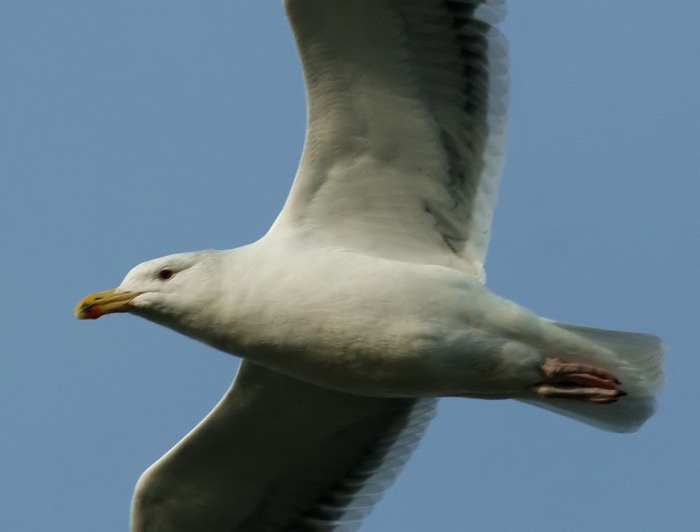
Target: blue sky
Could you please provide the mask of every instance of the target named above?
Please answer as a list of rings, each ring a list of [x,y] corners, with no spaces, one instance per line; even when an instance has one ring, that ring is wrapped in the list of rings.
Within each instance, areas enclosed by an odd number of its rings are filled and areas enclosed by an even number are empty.
[[[11,0],[4,4],[0,27],[0,282],[3,350],[0,377],[0,472],[0,530],[31,531],[125,531],[132,487],[140,472],[184,435],[225,393],[239,361],[132,316],[122,315],[87,323],[74,320],[72,306],[86,293],[115,286],[134,263],[172,252],[241,245],[263,235],[286,197],[302,143],[305,113],[299,66],[279,1],[117,2]],[[655,417],[633,436],[605,433],[537,409],[507,401],[446,400],[414,458],[363,528],[368,531],[637,530],[692,530],[698,525],[700,492],[699,345],[698,157],[700,138],[700,4],[692,0],[619,2],[544,0],[512,3],[504,29],[511,43],[511,105],[508,154],[487,266],[490,288],[548,317],[594,326],[653,332],[668,346],[668,384]]]

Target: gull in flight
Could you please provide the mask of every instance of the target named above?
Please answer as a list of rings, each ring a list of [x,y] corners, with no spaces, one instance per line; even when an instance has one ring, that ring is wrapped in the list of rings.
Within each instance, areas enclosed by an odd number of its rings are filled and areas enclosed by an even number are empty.
[[[503,0],[285,0],[285,5],[302,61],[308,100],[308,125],[301,161],[286,203],[265,237],[241,248],[176,254],[138,264],[115,289],[86,296],[75,309],[79,319],[119,312],[133,313],[244,359],[232,386],[207,417],[141,475],[133,495],[132,531],[200,531],[355,530],[405,464],[431,419],[438,397],[511,398],[546,408],[610,431],[635,431],[651,414],[663,381],[661,343],[655,336],[589,328],[545,319],[485,288],[483,267],[504,147],[506,99],[506,43],[496,27],[504,13]]]

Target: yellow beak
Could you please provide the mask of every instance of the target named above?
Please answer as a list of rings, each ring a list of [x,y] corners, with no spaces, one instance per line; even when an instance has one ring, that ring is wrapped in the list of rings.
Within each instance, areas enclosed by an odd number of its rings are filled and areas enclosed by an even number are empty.
[[[91,294],[85,297],[78,302],[74,312],[78,319],[96,319],[105,314],[127,311],[131,300],[140,294],[140,292],[117,292],[116,289],[113,289]]]

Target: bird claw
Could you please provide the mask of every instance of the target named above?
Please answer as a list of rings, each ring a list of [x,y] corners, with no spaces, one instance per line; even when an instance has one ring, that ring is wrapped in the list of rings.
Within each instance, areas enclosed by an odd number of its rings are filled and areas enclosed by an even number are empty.
[[[603,404],[616,402],[618,398],[628,394],[618,386],[622,383],[613,374],[590,365],[569,362],[558,358],[547,357],[540,368],[546,381],[535,385],[532,389],[542,398],[562,398],[573,399]]]

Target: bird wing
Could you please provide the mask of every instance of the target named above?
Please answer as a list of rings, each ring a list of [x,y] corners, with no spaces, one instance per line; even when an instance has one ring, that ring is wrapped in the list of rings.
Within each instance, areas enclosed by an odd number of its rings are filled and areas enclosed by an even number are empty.
[[[308,104],[308,123],[303,153],[290,195],[270,232],[292,229],[317,243],[404,261],[443,265],[482,276],[505,139],[507,43],[494,25],[504,16],[504,0],[286,0],[286,9],[293,28],[304,69]]]
[[[433,416],[436,403],[434,399],[381,399],[351,395],[311,385],[244,361],[231,388],[207,417],[174,447],[148,469],[139,480],[134,496],[132,512],[132,530],[136,532],[155,530],[329,530],[334,527],[353,531],[392,482],[410,456]]]

